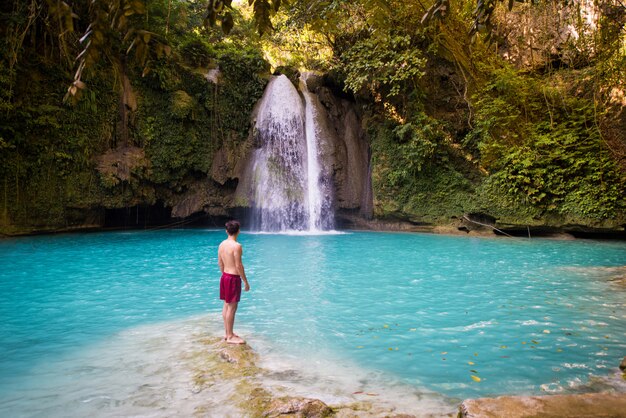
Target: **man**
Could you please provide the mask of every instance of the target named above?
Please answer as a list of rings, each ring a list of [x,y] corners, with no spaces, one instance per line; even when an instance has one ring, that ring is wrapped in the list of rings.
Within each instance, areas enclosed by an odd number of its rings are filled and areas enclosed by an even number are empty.
[[[220,281],[220,299],[224,301],[223,309],[222,313],[224,322],[225,334],[224,340],[228,343],[235,344],[245,344],[245,341],[233,332],[235,315],[241,294],[241,284],[243,279],[245,286],[244,290],[249,291],[250,287],[245,274],[244,267],[242,263],[242,245],[236,241],[240,231],[240,223],[234,219],[225,223],[228,238],[219,245],[218,252],[218,262],[222,275]]]

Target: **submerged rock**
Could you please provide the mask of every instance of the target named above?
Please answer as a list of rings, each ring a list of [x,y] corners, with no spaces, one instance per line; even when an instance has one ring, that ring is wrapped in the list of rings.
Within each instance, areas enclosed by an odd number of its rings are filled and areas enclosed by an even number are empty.
[[[626,355],[622,360],[619,366],[620,370],[625,371],[626,371]]]
[[[313,418],[322,417],[326,417],[332,414],[332,409],[323,402],[317,399],[313,399],[296,397],[283,397],[272,400],[265,411],[264,416],[269,417],[277,417],[283,415],[293,415],[297,417],[309,417]]]
[[[548,418],[565,417],[606,418],[613,417],[617,418],[626,416],[626,398],[625,394],[593,393],[594,394],[539,396],[505,396],[494,398],[483,398],[467,400],[460,405],[459,418],[494,418],[498,417],[517,418]]]

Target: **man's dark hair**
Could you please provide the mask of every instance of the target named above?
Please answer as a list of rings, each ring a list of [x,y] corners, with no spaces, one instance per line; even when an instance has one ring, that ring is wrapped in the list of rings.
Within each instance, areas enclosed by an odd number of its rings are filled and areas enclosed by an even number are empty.
[[[227,233],[232,236],[239,232],[240,228],[240,223],[236,220],[229,220],[225,225]]]

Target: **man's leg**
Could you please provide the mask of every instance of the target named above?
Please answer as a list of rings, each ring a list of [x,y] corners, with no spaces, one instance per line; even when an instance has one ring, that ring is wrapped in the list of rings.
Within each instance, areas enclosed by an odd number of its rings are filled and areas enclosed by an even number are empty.
[[[224,325],[225,333],[224,339],[225,341],[228,337],[228,331],[227,312],[228,305],[225,301],[224,303],[223,306],[222,314]]]
[[[226,335],[226,341],[230,343],[239,344],[245,343],[245,341],[233,333],[235,316],[238,305],[238,302],[234,302],[232,303],[225,303],[224,309],[225,311],[224,319]]]

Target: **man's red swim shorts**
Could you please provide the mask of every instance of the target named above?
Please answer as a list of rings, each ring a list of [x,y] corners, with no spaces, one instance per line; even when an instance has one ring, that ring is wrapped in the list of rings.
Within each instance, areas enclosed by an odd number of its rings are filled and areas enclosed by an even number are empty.
[[[239,275],[235,275],[224,272],[221,277],[220,284],[220,299],[225,301],[227,303],[239,302],[241,294],[242,289],[241,285],[242,281]]]

